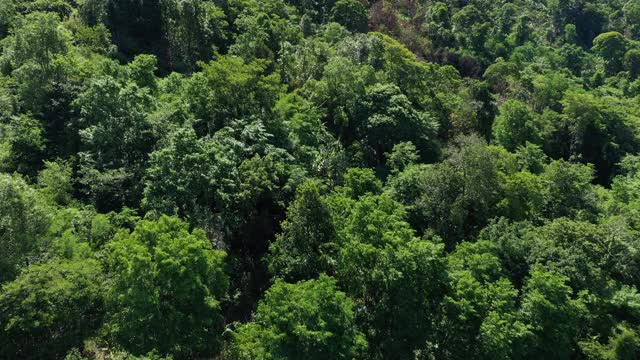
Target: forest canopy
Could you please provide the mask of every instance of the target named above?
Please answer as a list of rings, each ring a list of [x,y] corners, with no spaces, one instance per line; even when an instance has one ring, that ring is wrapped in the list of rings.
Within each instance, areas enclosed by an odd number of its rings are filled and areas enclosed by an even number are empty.
[[[0,359],[231,359],[246,360],[369,359],[542,359],[631,360],[640,358],[640,2],[635,0],[440,0],[0,0]]]

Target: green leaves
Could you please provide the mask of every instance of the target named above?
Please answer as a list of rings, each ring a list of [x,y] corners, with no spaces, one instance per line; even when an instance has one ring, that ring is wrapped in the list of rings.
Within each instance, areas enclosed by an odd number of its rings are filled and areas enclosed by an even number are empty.
[[[640,159],[640,105],[639,6],[633,1],[609,0],[527,1],[199,0],[0,0],[0,327],[0,356],[15,358],[97,358],[364,359],[637,359],[640,316]]]
[[[342,292],[337,290],[335,280],[323,275],[317,280],[312,280],[291,284],[287,284],[279,280],[269,289],[258,306],[254,321],[240,326],[233,334],[233,341],[228,351],[230,357],[238,359],[321,359],[331,358],[340,359],[354,359],[363,358],[367,343],[362,334],[356,330],[354,308],[354,303]]]
[[[228,25],[224,11],[214,3],[200,0],[180,1],[162,0],[163,25],[164,35],[168,42],[169,64],[173,69],[189,72],[195,69],[197,61],[209,61],[218,49],[224,47],[227,40],[227,34],[226,29]]]
[[[614,74],[621,70],[622,61],[627,48],[627,41],[622,34],[615,32],[608,32],[598,35],[593,41],[593,50],[607,62],[607,68],[608,72]]]
[[[267,140],[272,136],[266,132],[260,121],[248,124],[240,122],[233,124],[240,128],[228,127],[219,131],[213,139],[199,139],[191,128],[180,129],[172,134],[164,147],[151,154],[151,163],[147,171],[147,181],[143,203],[146,208],[165,214],[183,216],[189,218],[191,222],[216,232],[223,236],[228,236],[243,225],[259,201],[275,201],[278,191],[285,186],[289,175],[288,154],[280,149],[274,148]],[[221,227],[211,229],[216,221],[221,221]]]
[[[591,211],[593,213],[596,206],[593,188],[591,184],[593,177],[593,169],[589,166],[578,164],[571,164],[563,160],[559,160],[551,163],[546,168],[542,178],[548,185],[548,190],[545,201],[545,211],[550,219],[565,216],[575,216],[583,212],[587,217]]]
[[[9,55],[12,66],[16,69],[30,62],[33,62],[43,69],[48,67],[57,54],[63,54],[67,49],[70,41],[68,32],[61,26],[59,17],[53,13],[35,12],[23,17],[19,17],[14,27],[13,34],[6,43],[7,49],[5,50]]]
[[[268,260],[270,272],[276,276],[290,282],[305,280],[317,277],[321,273],[332,273],[335,266],[337,234],[325,199],[321,194],[321,185],[316,182],[309,180],[298,187],[296,191],[296,198],[290,206],[287,212],[287,219],[281,224],[282,232],[271,245]]]
[[[107,268],[114,280],[107,298],[107,319],[105,327],[107,334],[126,348],[136,353],[146,353],[154,349],[164,354],[187,356],[212,353],[220,349],[220,334],[222,327],[222,319],[220,303],[227,291],[228,281],[224,263],[225,257],[224,252],[213,249],[202,230],[189,231],[187,224],[177,219],[164,216],[157,221],[141,221],[132,233],[121,232],[108,247]]]
[[[375,85],[367,90],[366,96],[361,100],[360,111],[354,125],[356,137],[368,145],[377,164],[385,162],[385,154],[391,151],[396,144],[409,141],[415,144],[425,159],[434,158],[438,151],[436,136],[438,125],[429,113],[420,111],[414,107],[406,96],[402,93],[398,87],[391,85]]]
[[[268,62],[257,60],[245,64],[240,58],[229,56],[223,56],[218,59],[207,64],[201,63],[202,71],[194,75],[187,84],[184,95],[189,99],[189,108],[195,119],[203,124],[197,126],[202,129],[204,133],[211,133],[231,124],[231,121],[244,119],[252,115],[268,114],[271,110],[283,89],[278,74],[265,74]]]
[[[331,11],[331,16],[332,20],[342,25],[349,30],[357,32],[364,32],[367,30],[368,20],[368,15],[367,10],[359,0],[339,0],[335,2]]]
[[[0,291],[0,327],[3,335],[0,339],[0,349],[4,352],[27,358],[48,358],[64,356],[70,348],[81,346],[84,338],[93,335],[100,326],[104,312],[104,278],[100,264],[95,259],[73,261],[55,261],[45,264],[31,266],[21,273],[15,281],[5,284]]]
[[[370,357],[398,355],[409,356],[413,350],[421,347],[432,335],[438,305],[444,291],[446,276],[442,245],[430,241],[414,238],[414,232],[405,221],[406,213],[404,207],[385,195],[364,195],[354,204],[347,219],[345,228],[339,230],[339,252],[336,275],[344,289],[359,303],[360,322],[366,327],[370,346]]]
[[[42,242],[44,236],[49,226],[51,210],[35,190],[30,187],[17,175],[12,176],[0,173],[0,251],[3,255],[0,259],[0,283],[11,280],[16,276],[18,268],[27,262],[28,257],[32,255]]]
[[[567,278],[552,272],[538,268],[534,268],[525,286],[521,312],[524,318],[525,323],[533,327],[534,339],[528,351],[531,358],[537,358],[541,357],[553,359],[563,359],[571,353],[575,344],[573,338],[580,329],[581,321],[587,310],[583,298],[573,298],[571,288],[566,285]]]
[[[540,130],[536,123],[534,116],[531,111],[527,108],[525,104],[515,100],[511,100],[500,106],[500,114],[497,116],[493,126],[493,131],[496,142],[504,147],[508,150],[513,151],[518,147],[524,145],[528,142],[536,144],[540,142]]]
[[[82,165],[82,181],[87,192],[91,194],[98,209],[109,210],[117,209],[124,204],[135,206],[140,200],[142,167],[154,145],[156,140],[147,116],[156,104],[148,89],[139,87],[135,83],[127,82],[106,75],[93,81],[88,88],[74,103],[80,114],[78,124],[83,150],[80,154]],[[134,74],[137,67],[141,64],[134,63]],[[144,82],[142,78],[136,80]]]

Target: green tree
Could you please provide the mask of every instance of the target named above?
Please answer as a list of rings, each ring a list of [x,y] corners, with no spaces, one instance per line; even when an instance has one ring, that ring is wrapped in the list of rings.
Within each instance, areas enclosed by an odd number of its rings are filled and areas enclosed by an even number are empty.
[[[0,38],[6,38],[9,28],[17,14],[16,10],[16,5],[13,0],[4,1],[0,2]]]
[[[188,218],[195,221],[200,213],[204,213],[214,195],[210,193],[215,189],[215,179],[222,178],[223,172],[231,172],[231,161],[229,167],[215,165],[223,165],[228,162],[224,157],[224,161],[218,161],[212,142],[198,138],[191,128],[179,129],[170,135],[166,145],[152,153],[149,166],[147,170],[147,182],[144,193],[143,207],[170,215],[175,215]]]
[[[496,118],[493,127],[493,133],[497,143],[503,146],[508,150],[513,151],[518,147],[523,145],[527,142],[536,143],[540,143],[540,131],[537,126],[535,117],[531,110],[524,104],[516,100],[509,100],[499,108],[500,113]]]
[[[240,119],[254,115],[270,114],[279,96],[283,90],[278,73],[267,74],[267,62],[260,60],[256,60],[250,63],[245,63],[242,59],[231,56],[222,56],[207,64],[201,62],[202,71],[195,74],[188,81],[183,95],[189,99],[188,105],[190,112],[197,120],[196,127],[200,135],[211,134],[225,126],[230,125],[231,121]]]
[[[331,120],[331,124],[334,131],[339,134],[345,143],[350,144],[355,137],[354,126],[351,122],[352,118],[356,117],[358,101],[364,96],[367,86],[375,84],[374,69],[370,64],[359,64],[345,57],[337,56],[329,60],[324,68],[321,81],[308,81],[303,88],[313,102],[324,105],[328,109],[327,117]]]
[[[279,219],[271,216],[270,210],[281,211],[277,202],[282,190],[287,184],[289,154],[269,143],[272,138],[260,121],[247,122],[234,122],[232,127],[226,127],[217,132],[210,138],[199,138],[190,127],[182,128],[172,133],[162,147],[153,153],[147,173],[147,180],[143,202],[144,208],[165,214],[186,217],[190,223],[203,228],[210,237],[226,241],[242,229],[247,230],[244,234],[253,239],[238,239],[239,242],[252,242],[253,251],[268,249],[266,241],[274,234],[275,227],[265,226],[264,220],[271,224]],[[258,223],[255,229],[250,228],[250,220]],[[249,229],[256,230],[252,234]]]
[[[410,356],[432,337],[438,308],[446,282],[445,264],[443,255],[444,245],[430,241],[415,239],[413,231],[405,221],[406,209],[385,195],[375,196],[362,196],[354,205],[343,229],[339,232],[341,245],[337,269],[337,277],[344,288],[359,304],[360,321],[367,330],[370,348],[370,357],[388,358],[392,356],[405,357]]]
[[[576,26],[575,24],[567,24],[564,28],[564,38],[565,42],[572,44],[574,44],[578,41]]]
[[[215,51],[224,47],[227,40],[226,28],[227,24],[224,11],[213,2],[198,0],[180,1],[166,0],[162,2],[162,24],[164,35],[168,42],[168,61],[171,68],[181,71],[190,71],[194,69],[197,61],[210,61]]]
[[[121,53],[127,58],[131,58],[137,54],[142,53],[159,55],[162,49],[159,45],[163,38],[162,23],[163,18],[162,7],[163,1],[157,0],[145,2],[127,1],[112,2],[103,0],[90,0],[83,3],[81,15],[92,25],[96,22],[103,22],[110,30],[115,44]]]
[[[45,157],[46,141],[43,127],[40,121],[29,115],[12,116],[6,123],[0,123],[0,128],[2,132],[0,136],[0,143],[6,146],[7,152],[3,159],[4,163],[0,165],[0,169],[7,172],[16,171],[29,177],[35,177],[37,171],[41,168],[43,159]]]
[[[126,70],[131,80],[139,87],[149,89],[152,94],[157,90],[157,80],[155,76],[155,73],[157,69],[157,57],[150,55],[137,55],[132,61],[127,64]]]
[[[629,2],[624,5],[622,9],[624,14],[627,25],[631,30],[635,37],[640,34],[640,27],[638,27],[638,21],[640,21],[640,4],[633,2]]]
[[[451,27],[451,20],[447,4],[443,2],[437,2],[428,7],[429,15],[428,19],[423,26],[425,32],[436,48],[452,47],[453,34]]]
[[[270,61],[275,61],[284,43],[296,44],[302,39],[302,33],[299,18],[295,13],[295,9],[284,0],[244,0],[231,2],[232,6],[229,12],[237,15],[232,25],[240,31],[235,32],[234,42],[229,49],[229,53],[239,57],[248,63],[258,59]]]
[[[455,202],[448,205],[453,205],[453,214],[462,214],[463,220],[462,233],[464,237],[474,236],[493,216],[495,206],[499,200],[500,192],[499,179],[497,163],[497,154],[491,151],[484,141],[476,136],[462,136],[455,139],[447,152],[446,163],[451,165],[454,170],[458,175],[452,177],[461,184],[460,192]]]
[[[598,35],[593,41],[593,51],[595,52],[605,60],[607,64],[607,72],[611,75],[617,74],[622,68],[622,62],[628,46],[628,41],[623,35],[617,32],[608,32]]]
[[[511,84],[515,82],[518,74],[517,65],[500,57],[494,63],[487,67],[483,75],[483,77],[491,87],[494,92],[502,94],[506,92]]]
[[[525,358],[565,359],[572,354],[577,341],[576,337],[587,309],[582,298],[574,298],[572,289],[566,284],[567,278],[556,273],[540,268],[534,268],[525,286],[521,309],[521,316],[524,323],[532,327],[534,336],[528,339],[526,347]]]
[[[481,54],[484,49],[484,45],[487,39],[489,28],[489,24],[486,15],[483,11],[473,4],[470,5],[462,7],[463,8],[452,16],[453,32],[456,37],[457,44],[459,47],[477,51]]]
[[[464,191],[464,179],[454,166],[448,163],[442,163],[420,167],[411,167],[399,176],[398,180],[393,182],[395,192],[402,195],[403,204],[411,206],[411,217],[413,226],[419,230],[424,231],[431,228],[444,240],[450,249],[464,237],[464,226],[465,216],[463,195]]]
[[[107,316],[104,331],[118,343],[135,354],[144,354],[155,349],[161,353],[178,357],[215,354],[221,347],[220,335],[222,330],[221,302],[226,293],[228,280],[225,270],[225,252],[214,250],[201,229],[189,232],[188,225],[178,219],[164,216],[156,221],[140,221],[132,233],[120,232],[108,246],[107,270],[113,282],[106,296]]]
[[[392,173],[397,173],[402,171],[408,167],[417,163],[420,157],[414,144],[410,142],[402,142],[394,145],[392,152],[384,155],[388,158],[387,159],[388,165]]]
[[[355,32],[366,32],[368,25],[368,12],[367,10],[360,0],[339,0],[335,2],[331,11],[331,19],[348,29]]]
[[[332,273],[334,268],[337,236],[333,221],[325,200],[321,194],[321,185],[310,179],[298,187],[296,191],[296,198],[287,211],[287,218],[281,225],[282,231],[271,245],[268,259],[270,272],[276,276],[291,282],[315,278],[322,273]]]
[[[34,12],[23,16],[17,16],[10,35],[2,43],[3,53],[0,59],[0,63],[5,63],[9,66],[5,71],[18,80],[18,92],[21,104],[28,109],[36,112],[41,111],[43,106],[48,100],[53,89],[53,80],[59,79],[64,72],[61,68],[62,64],[57,60],[67,53],[70,47],[71,37],[68,31],[63,27],[56,13]]]
[[[43,69],[47,69],[57,54],[62,54],[68,50],[70,37],[68,33],[61,25],[59,17],[55,13],[35,12],[18,18],[13,30],[12,35],[4,45],[9,47],[11,65],[16,69],[30,62],[34,62],[38,66]]]
[[[498,205],[499,211],[506,217],[514,221],[535,220],[539,218],[542,214],[545,198],[544,187],[539,177],[527,171],[522,171],[509,176],[505,179],[504,186],[504,193],[505,197]]]
[[[588,359],[615,360],[632,360],[637,358],[640,353],[640,338],[635,330],[621,324],[615,331],[609,339],[608,344],[601,344],[595,341],[591,342],[581,342],[580,345],[582,351],[584,352]]]
[[[301,10],[299,11],[305,15],[302,16],[310,18],[313,21],[317,23],[324,23],[328,21],[330,16],[332,7],[336,2],[336,0],[289,0],[287,2],[295,6]]]
[[[13,279],[17,273],[19,267],[28,262],[28,258],[34,254],[42,242],[50,223],[50,209],[35,190],[30,187],[17,175],[0,174],[0,251],[3,255],[0,259],[0,283]]]
[[[82,144],[80,156],[81,164],[81,183],[99,209],[107,211],[117,209],[123,205],[136,206],[141,199],[142,191],[141,180],[145,163],[157,139],[148,117],[150,111],[156,107],[156,103],[148,88],[142,88],[133,82],[126,82],[121,79],[108,76],[103,76],[92,81],[86,90],[73,103],[80,115],[76,125],[79,129]],[[148,84],[148,74],[144,75],[144,71],[139,71],[145,58],[140,58],[131,69],[137,80]]]
[[[496,246],[488,241],[480,241],[476,243],[464,242],[448,258],[448,269],[451,281],[449,290],[443,301],[443,320],[447,325],[438,328],[438,346],[430,350],[436,358],[459,358],[473,354],[483,359],[509,359],[518,357],[521,341],[529,336],[530,329],[518,319],[517,298],[518,292],[507,278],[503,277],[500,260]]]
[[[612,188],[612,194],[619,203],[625,203],[627,204],[638,200],[638,190],[640,190],[640,157],[636,155],[629,155],[624,158],[620,164],[621,169],[620,174],[613,179]]]
[[[353,199],[357,199],[362,196],[368,195],[376,195],[382,193],[382,183],[371,169],[365,168],[350,168],[344,175],[344,182],[342,190],[345,195]]]
[[[625,70],[629,71],[629,76],[630,74],[631,79],[637,79],[640,75],[640,49],[631,49],[625,53],[623,61],[624,63]]]
[[[396,144],[409,141],[414,143],[425,159],[433,159],[437,157],[439,148],[436,138],[437,123],[428,113],[415,109],[407,97],[402,93],[398,87],[391,85],[375,85],[369,89],[359,105],[361,109],[356,117],[353,131],[356,139],[364,141],[370,148],[376,165],[385,163],[385,154],[391,151]]]
[[[578,87],[576,83],[573,79],[559,73],[554,72],[549,74],[541,75],[536,76],[533,80],[533,99],[534,109],[539,112],[541,112],[548,108],[557,111],[561,111],[562,107],[562,101],[567,90]]]
[[[41,192],[54,203],[61,205],[66,205],[70,202],[73,188],[72,169],[69,163],[61,161],[56,162],[45,162],[45,168],[38,174],[38,185],[41,189]]]
[[[546,187],[545,194],[545,215],[550,218],[554,218],[566,216],[575,216],[581,213],[588,215],[596,211],[595,197],[591,182],[593,179],[593,167],[580,164],[572,164],[562,160],[552,161],[545,169],[545,171],[542,175],[542,180]]]
[[[318,279],[300,282],[296,284],[287,284],[279,279],[267,292],[264,298],[259,304],[253,322],[241,325],[233,334],[233,340],[227,354],[235,359],[324,359],[330,358],[341,359],[354,359],[363,358],[367,345],[365,338],[356,328],[354,309],[354,302],[336,287],[336,280],[324,275]]]
[[[515,154],[518,164],[523,171],[525,170],[530,172],[534,174],[541,174],[544,170],[544,166],[548,163],[549,159],[540,146],[533,144],[527,142],[524,146],[519,147],[515,152]]]
[[[410,218],[413,227],[420,231],[431,229],[441,236],[449,250],[463,240],[475,236],[496,213],[496,206],[500,200],[501,192],[497,155],[477,136],[458,137],[445,152],[448,156],[444,162],[425,166],[411,166],[390,181],[390,193],[405,205],[409,206]]]
[[[284,125],[281,130],[287,134],[282,137],[286,137],[288,141],[287,147],[294,156],[311,169],[315,161],[319,160],[322,149],[331,145],[335,140],[328,131],[322,122],[323,113],[321,109],[316,108],[312,103],[295,93],[291,93],[282,97],[276,104],[274,109],[276,116]]]
[[[564,116],[554,127],[553,135],[559,137],[568,147],[568,151],[562,154],[552,155],[583,162],[594,164],[598,182],[602,184],[607,184],[617,165],[626,153],[635,152],[638,146],[636,141],[633,137],[626,119],[631,115],[633,109],[623,102],[611,103],[612,98],[599,98],[590,93],[568,92],[562,102]]]
[[[543,264],[545,268],[567,277],[567,283],[575,290],[589,289],[592,293],[601,294],[608,291],[606,283],[609,272],[616,272],[616,262],[613,257],[622,255],[620,246],[621,236],[619,229],[603,225],[597,226],[587,222],[573,221],[561,217],[541,227],[531,230],[524,238],[528,245],[528,252],[527,261],[532,267],[536,264]],[[606,232],[610,233],[607,238]]]
[[[104,278],[100,264],[95,259],[72,261],[62,260],[28,267],[12,282],[4,284],[0,293],[0,350],[5,355],[9,357],[34,358],[61,358],[72,348],[81,346],[84,340],[96,334],[104,314]]]

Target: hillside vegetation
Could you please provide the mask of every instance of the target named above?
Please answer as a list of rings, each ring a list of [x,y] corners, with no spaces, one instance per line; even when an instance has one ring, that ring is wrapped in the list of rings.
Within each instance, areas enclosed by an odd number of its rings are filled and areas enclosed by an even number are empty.
[[[327,359],[420,360],[516,359],[635,360],[640,353],[640,0],[627,0],[0,0],[0,359],[138,359],[323,360]]]

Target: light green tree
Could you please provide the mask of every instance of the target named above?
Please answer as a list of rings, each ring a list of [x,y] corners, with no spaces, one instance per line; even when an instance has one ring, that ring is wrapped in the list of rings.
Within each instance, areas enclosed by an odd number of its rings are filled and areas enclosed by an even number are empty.
[[[526,105],[516,100],[509,100],[499,108],[500,113],[496,118],[493,127],[493,133],[497,143],[503,146],[508,150],[513,151],[518,147],[526,144],[526,142],[539,143],[541,139],[534,114]]]
[[[623,59],[628,47],[628,40],[621,34],[617,32],[608,32],[598,35],[593,41],[593,50],[605,60],[607,64],[607,72],[612,75],[614,75],[622,69],[622,65]]]
[[[0,174],[0,252],[4,255],[0,256],[0,283],[13,279],[16,275],[19,268],[28,263],[29,256],[36,255],[37,248],[42,244],[50,223],[50,209],[36,190],[27,185],[23,179],[17,175]]]
[[[318,279],[300,282],[296,284],[287,284],[279,279],[267,292],[264,298],[259,304],[253,321],[242,325],[233,334],[232,342],[228,350],[228,355],[235,359],[259,359],[263,360],[288,359],[301,359],[318,360],[330,358],[337,359],[355,359],[364,358],[367,343],[363,335],[356,329],[354,302],[342,292],[338,290],[334,279],[324,275]]]
[[[144,354],[155,349],[162,354],[177,356],[209,356],[221,350],[221,334],[223,323],[220,306],[228,287],[228,279],[225,268],[225,252],[214,250],[202,230],[189,231],[188,225],[176,218],[163,216],[157,221],[140,221],[132,233],[120,232],[107,247],[107,271],[113,282],[106,295],[107,316],[103,331],[121,346],[135,354]]]
[[[59,260],[44,264],[29,266],[13,281],[3,285],[0,294],[0,348],[4,354],[27,358],[61,358],[72,348],[81,346],[83,341],[96,334],[104,315],[104,274],[98,261],[92,259],[71,261]]]

